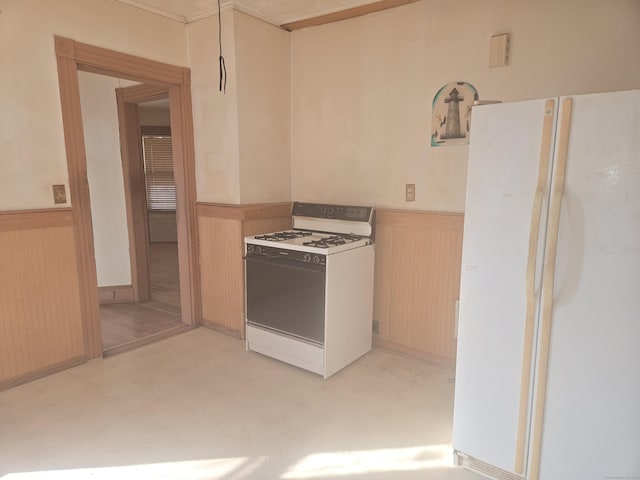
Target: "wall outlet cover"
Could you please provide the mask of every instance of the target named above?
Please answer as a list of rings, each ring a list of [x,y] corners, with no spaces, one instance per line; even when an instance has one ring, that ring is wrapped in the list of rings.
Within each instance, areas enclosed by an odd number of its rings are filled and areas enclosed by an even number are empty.
[[[67,202],[65,185],[52,185],[54,201],[55,204],[66,204]]]

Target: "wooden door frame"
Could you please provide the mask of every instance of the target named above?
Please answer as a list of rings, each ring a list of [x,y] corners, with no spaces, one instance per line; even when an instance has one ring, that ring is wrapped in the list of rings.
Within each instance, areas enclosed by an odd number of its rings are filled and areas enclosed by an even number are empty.
[[[179,251],[179,272],[181,288],[181,310],[183,322],[190,325],[200,323],[200,294],[195,207],[196,199],[192,109],[190,86],[190,69],[179,67],[77,42],[71,39],[55,36],[55,50],[57,62],[65,144],[66,149],[80,295],[80,305],[84,331],[85,353],[88,359],[102,356],[102,338],[99,309],[98,293],[86,158],[80,100],[78,71],[91,72],[141,82],[147,85],[160,86],[169,92],[177,205],[176,209]]]

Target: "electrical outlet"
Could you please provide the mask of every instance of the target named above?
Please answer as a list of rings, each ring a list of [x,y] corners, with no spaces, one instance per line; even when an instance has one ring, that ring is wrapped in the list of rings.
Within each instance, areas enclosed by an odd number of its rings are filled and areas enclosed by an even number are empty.
[[[55,204],[63,204],[67,203],[65,185],[52,185],[54,201]]]
[[[415,200],[415,184],[406,184],[405,197],[405,201],[410,202],[416,201]]]

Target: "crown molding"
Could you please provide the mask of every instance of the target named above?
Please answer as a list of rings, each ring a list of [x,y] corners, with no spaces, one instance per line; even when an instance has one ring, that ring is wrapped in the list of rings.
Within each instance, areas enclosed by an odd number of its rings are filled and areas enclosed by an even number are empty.
[[[118,2],[154,14],[185,24],[189,24],[218,14],[218,8],[216,7],[200,11],[187,16],[170,13],[153,7],[136,0],[115,0]],[[226,1],[220,5],[220,11],[223,12],[230,10],[236,10],[273,25],[279,27],[280,23],[276,20],[247,7],[238,4],[234,1]]]
[[[281,27],[281,22],[259,12],[255,10],[234,2],[234,9],[239,12],[243,13],[277,27]]]
[[[290,31],[308,27],[321,25],[359,16],[415,2],[417,0],[361,0],[349,8],[309,17],[305,17],[283,23],[258,11],[238,3],[234,0],[228,0],[220,5],[220,11],[235,10],[277,27]],[[185,24],[189,24],[218,14],[218,7],[206,9],[186,16],[170,13],[145,4],[138,0],[114,0],[120,3]]]
[[[178,22],[186,24],[188,19],[184,16],[167,12],[163,10],[157,9],[148,5],[142,3],[135,0],[116,0],[117,2],[155,14]]]
[[[373,1],[367,0],[353,7],[336,11],[331,13],[323,14],[291,22],[284,23],[280,26],[285,30],[292,31],[310,27],[323,25],[353,18],[409,4],[418,0],[375,0]]]
[[[213,7],[215,8],[206,9],[187,16],[186,21],[187,24],[206,18],[218,15],[218,7]],[[220,11],[223,12],[230,10],[236,9],[235,2],[231,1],[221,3]]]
[[[327,15],[334,15],[349,9],[363,7],[375,3],[379,2],[381,0],[361,0],[354,3],[349,7],[340,7],[336,10],[328,10],[323,13],[319,13],[315,14],[311,17],[307,16],[297,17],[290,19],[285,20],[281,25],[285,25],[292,24],[313,19],[319,17],[323,17]]]

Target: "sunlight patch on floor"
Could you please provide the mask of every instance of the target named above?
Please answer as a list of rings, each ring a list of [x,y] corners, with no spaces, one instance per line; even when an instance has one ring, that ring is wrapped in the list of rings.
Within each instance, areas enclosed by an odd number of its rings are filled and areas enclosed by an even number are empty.
[[[216,480],[241,479],[248,478],[267,461],[269,457],[248,458],[244,457],[209,460],[198,460],[136,465],[60,470],[41,471],[14,473],[3,476],[0,480],[111,480],[115,479],[122,480]]]
[[[0,480],[111,480],[116,478],[120,480],[239,480],[251,478],[259,478],[260,469],[268,463],[269,456],[251,458],[243,457],[119,466],[10,473],[0,478]],[[452,466],[452,451],[450,445],[432,445],[402,448],[317,453],[306,456],[292,466],[278,478],[287,480],[326,479],[351,475],[368,475],[387,472],[418,471]]]
[[[435,468],[447,467],[452,465],[452,448],[448,445],[432,445],[426,446],[358,451],[332,452],[312,454],[304,458],[284,474],[281,478],[294,480],[305,479],[329,478],[348,475],[361,475],[388,472],[405,471],[417,471]]]

